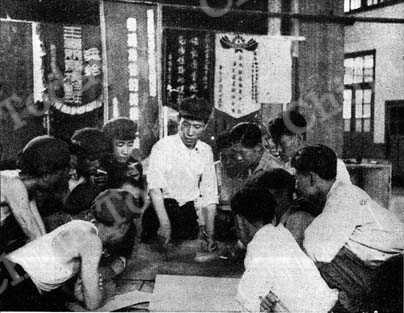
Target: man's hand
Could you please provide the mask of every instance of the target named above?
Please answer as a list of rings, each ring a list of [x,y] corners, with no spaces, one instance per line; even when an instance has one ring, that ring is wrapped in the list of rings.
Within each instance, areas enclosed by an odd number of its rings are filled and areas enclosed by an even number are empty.
[[[217,245],[212,235],[209,235],[206,229],[206,226],[202,225],[200,225],[199,230],[199,239],[201,239],[203,243],[203,249],[208,251],[209,252],[215,251],[217,249]]]
[[[74,286],[74,295],[77,300],[81,302],[84,302],[84,296],[82,286],[82,282],[81,278],[77,278],[77,279]]]
[[[74,284],[74,296],[78,301],[83,302],[84,302],[83,283],[83,282],[79,276]],[[98,283],[98,288],[101,290],[103,290],[104,286],[104,281],[103,281],[101,273],[99,274]]]
[[[260,305],[260,312],[264,312],[267,313],[271,312],[276,313],[289,313],[289,310],[285,307],[277,296],[271,291],[269,291],[269,292],[264,298],[260,297],[261,302]]]
[[[116,274],[114,275],[119,275],[125,270],[126,266],[126,259],[123,257],[119,257],[112,262],[110,266],[113,271]]]
[[[171,227],[170,223],[166,223],[168,224],[162,224],[158,230],[157,235],[159,236],[159,240],[161,237],[161,240],[165,245],[168,244],[171,239]]]

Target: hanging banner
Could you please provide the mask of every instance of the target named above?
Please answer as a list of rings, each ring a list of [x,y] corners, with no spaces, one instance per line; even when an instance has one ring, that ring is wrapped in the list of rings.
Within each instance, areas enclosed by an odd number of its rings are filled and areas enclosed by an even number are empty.
[[[212,90],[213,80],[211,74],[213,70],[213,64],[214,38],[213,34],[200,31],[195,31],[168,29],[164,31],[165,51],[165,55],[166,59],[164,71],[164,105],[177,109],[183,98],[195,95],[205,98],[210,104],[212,100]]]
[[[70,26],[47,24],[41,24],[40,31],[42,40],[45,46],[46,57],[44,58],[46,75],[45,79],[48,89],[49,102],[59,112],[70,115],[82,115],[102,107],[102,61],[100,47],[99,27],[91,25],[84,25]]]
[[[262,103],[289,103],[291,99],[292,62],[291,57],[291,40],[280,37],[257,36],[241,34],[223,34],[216,34],[215,45],[216,49],[214,95],[214,102],[217,109],[235,118],[240,118],[259,110]]]

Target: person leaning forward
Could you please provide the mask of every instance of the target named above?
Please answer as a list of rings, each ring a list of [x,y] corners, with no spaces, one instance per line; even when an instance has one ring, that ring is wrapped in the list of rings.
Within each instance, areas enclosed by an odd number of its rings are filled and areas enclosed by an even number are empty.
[[[93,206],[94,218],[92,222],[80,220],[73,220],[63,225],[7,255],[2,255],[0,259],[0,307],[4,310],[29,310],[34,311],[63,310],[64,302],[74,295],[75,299],[83,303],[87,309],[94,310],[102,305],[106,295],[102,280],[105,276],[100,267],[100,262],[104,245],[120,243],[130,228],[133,218],[139,218],[140,212],[135,204],[136,200],[129,192],[119,189],[108,189],[97,196]],[[70,282],[74,288],[69,289]]]
[[[217,183],[211,146],[199,140],[204,132],[211,112],[211,106],[203,99],[194,97],[185,99],[180,105],[179,116],[179,134],[168,136],[159,140],[152,149],[147,179],[152,205],[145,211],[143,219],[143,241],[155,239],[157,233],[167,243],[171,240],[176,241],[196,239],[199,233],[207,236],[208,245],[212,250],[215,245],[213,238],[214,228],[214,219],[218,200]]]
[[[19,164],[20,170],[0,171],[0,247],[6,251],[11,251],[18,247],[25,241],[24,236],[30,241],[34,240],[46,233],[43,217],[40,214],[39,208],[51,198],[63,197],[68,191],[68,179],[70,155],[68,144],[63,141],[50,136],[39,136],[31,140],[24,148],[20,156]]]
[[[389,263],[395,262],[399,263],[404,251],[404,225],[393,213],[377,204],[365,191],[356,186],[337,179],[337,160],[334,150],[322,145],[304,147],[298,151],[292,159],[292,165],[296,170],[297,187],[305,197],[309,198],[314,202],[321,203],[322,211],[305,230],[303,245],[307,254],[316,264],[329,287],[340,289],[339,302],[348,312],[360,312],[369,310],[373,312],[381,303],[371,303],[379,300],[381,294],[374,296],[374,292],[379,285],[386,283],[380,278]],[[390,296],[396,299],[394,293],[398,296],[402,306],[402,292],[393,289]],[[397,308],[391,310],[384,306],[377,308],[384,312],[398,312]],[[400,266],[397,266],[396,276],[400,277]],[[402,279],[398,286],[403,284]]]

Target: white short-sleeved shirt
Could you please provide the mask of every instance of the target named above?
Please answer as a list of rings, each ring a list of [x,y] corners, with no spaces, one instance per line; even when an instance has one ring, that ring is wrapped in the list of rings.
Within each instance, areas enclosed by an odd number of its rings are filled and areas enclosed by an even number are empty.
[[[328,193],[326,203],[321,214],[315,218],[305,231],[304,247],[309,256],[316,262],[331,262],[342,247],[346,247],[363,261],[370,265],[377,265],[393,256],[404,252],[404,225],[393,213],[377,204],[365,191],[352,184],[347,184],[337,180],[333,185]]]
[[[291,233],[282,225],[275,226],[268,224],[261,228],[255,235],[253,239],[248,245],[245,261],[245,271],[239,283],[237,298],[244,308],[251,312],[259,312],[261,302],[260,297],[264,298],[271,290],[291,313],[311,312],[316,313],[328,312],[334,305],[337,299],[338,291],[334,289],[330,289],[323,279],[314,263],[300,248]]]
[[[340,181],[345,183],[350,184],[352,183],[350,177],[350,175],[343,160],[341,159],[337,159],[337,166],[336,177],[336,181]]]
[[[182,141],[178,133],[161,139],[153,146],[150,156],[147,176],[148,188],[153,189],[157,188],[162,189],[164,198],[171,198],[177,200],[180,205],[190,201],[197,201],[201,207],[218,203],[218,196],[217,179],[214,165],[212,149],[209,145],[199,140],[193,149],[187,148]]]

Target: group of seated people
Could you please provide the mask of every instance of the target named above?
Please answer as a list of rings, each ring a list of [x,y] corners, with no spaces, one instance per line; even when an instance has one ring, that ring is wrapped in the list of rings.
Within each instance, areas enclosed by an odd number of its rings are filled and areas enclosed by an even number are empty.
[[[19,157],[18,170],[5,170],[0,172],[1,183],[1,234],[0,238],[2,258],[0,269],[2,284],[0,302],[0,307],[5,310],[66,310],[64,303],[68,298],[81,300],[88,309],[94,309],[100,306],[104,297],[100,275],[104,280],[108,280],[122,273],[132,252],[144,204],[145,185],[141,165],[133,146],[137,130],[136,122],[126,118],[117,118],[107,122],[101,130],[94,128],[83,128],[74,133],[69,143],[47,135],[34,138],[24,148]]]
[[[210,251],[217,251],[213,223],[217,193],[211,148],[199,140],[210,114],[203,102],[184,100],[188,109],[180,111],[179,135],[169,136],[159,141],[152,149],[146,187],[141,163],[133,148],[137,130],[136,123],[126,118],[118,118],[107,122],[102,129],[86,128],[76,131],[69,144],[51,136],[36,137],[27,144],[21,153],[17,170],[1,171],[0,224],[1,228],[0,305],[1,310],[65,310],[65,300],[79,300],[89,311],[99,308],[105,299],[105,281],[123,273],[137,237],[148,243],[155,235],[166,240],[196,239],[200,229]],[[397,274],[404,249],[404,226],[395,215],[372,200],[366,192],[352,184],[343,161],[337,158],[333,150],[323,145],[307,146],[304,142],[304,134],[291,130],[285,118],[299,129],[307,127],[304,117],[295,111],[290,111],[272,121],[268,128],[273,141],[281,155],[276,158],[263,144],[261,129],[254,123],[241,123],[219,138],[220,158],[227,174],[236,182],[228,193],[231,211],[234,215],[238,241],[233,246],[244,258],[245,272],[241,278],[237,297],[244,309],[254,312],[394,312],[401,304],[402,280]],[[200,189],[204,197],[191,202],[193,191]],[[207,171],[199,175],[198,167]]]
[[[247,249],[244,261],[245,269],[238,290],[238,299],[245,309],[252,312],[397,312],[403,309],[403,272],[404,224],[391,212],[377,203],[362,189],[352,184],[344,162],[338,158],[333,150],[324,145],[307,146],[304,141],[304,134],[292,130],[287,124],[291,123],[301,130],[307,125],[304,117],[296,111],[289,111],[272,121],[269,126],[271,137],[281,156],[277,159],[263,146],[262,135],[259,126],[248,122],[237,125],[220,139],[223,160],[227,162],[234,179],[242,182],[232,186],[231,210],[236,214],[239,233],[238,249]],[[231,170],[235,163],[231,159],[244,163],[243,170]]]

